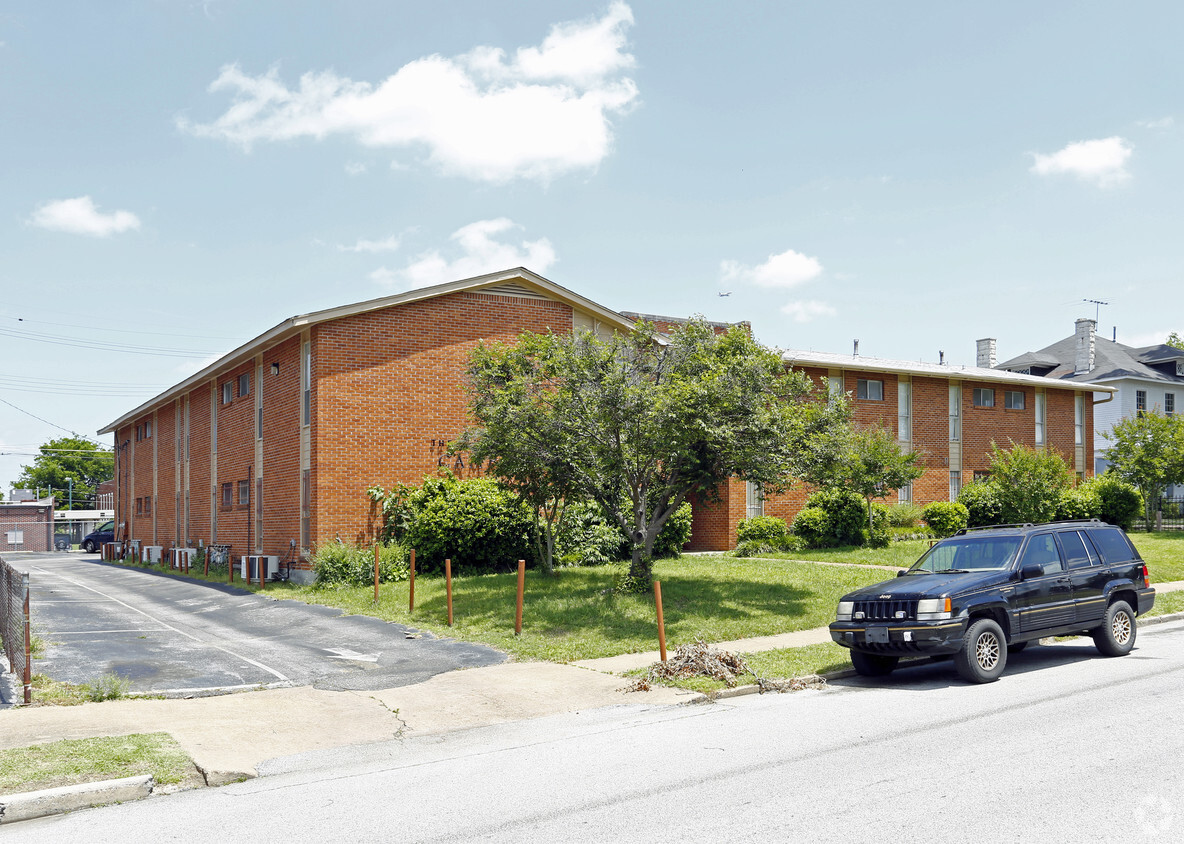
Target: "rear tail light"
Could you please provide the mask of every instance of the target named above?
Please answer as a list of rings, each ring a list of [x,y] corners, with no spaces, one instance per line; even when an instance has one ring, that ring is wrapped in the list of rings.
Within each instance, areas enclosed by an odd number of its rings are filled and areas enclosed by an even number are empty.
[[[1151,586],[1150,581],[1148,569],[1145,563],[1142,568],[1144,584],[1145,589]]]

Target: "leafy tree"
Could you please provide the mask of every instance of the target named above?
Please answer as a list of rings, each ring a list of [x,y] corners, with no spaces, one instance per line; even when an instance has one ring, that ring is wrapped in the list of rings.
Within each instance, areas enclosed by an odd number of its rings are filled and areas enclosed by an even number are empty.
[[[1144,514],[1149,530],[1154,509],[1167,486],[1184,481],[1184,417],[1168,417],[1154,411],[1125,418],[1115,424],[1105,436],[1114,443],[1105,454],[1111,463],[1111,472],[1136,487],[1143,495],[1145,509]]]
[[[77,437],[63,437],[50,440],[41,446],[31,465],[22,466],[22,473],[14,483],[15,487],[25,489],[52,489],[64,494],[58,496],[65,505],[65,491],[70,488],[69,478],[73,480],[73,509],[94,509],[95,490],[99,484],[114,477],[114,460],[112,451],[90,441]]]
[[[1177,332],[1172,331],[1164,343],[1178,349],[1184,350],[1184,338],[1181,338]]]
[[[828,402],[811,400],[812,384],[804,374],[787,371],[778,353],[759,344],[740,327],[719,335],[699,318],[661,338],[650,324],[639,323],[633,331],[603,339],[591,332],[540,335],[524,333],[513,346],[491,345],[477,348],[470,361],[470,408],[478,425],[463,438],[475,462],[537,500],[576,497],[591,501],[631,539],[631,562],[626,582],[643,587],[651,582],[654,544],[659,532],[690,494],[709,501],[719,500],[719,490],[729,477],[760,483],[771,493],[786,488],[802,451],[825,437],[839,419]]]
[[[1003,451],[992,441],[991,478],[989,482],[996,487],[1001,520],[1005,523],[1046,522],[1054,519],[1064,491],[1072,486],[1072,475],[1062,456],[1054,450],[1039,451],[1012,441],[1011,448]]]
[[[914,452],[904,452],[896,438],[882,425],[849,429],[842,439],[844,446],[834,471],[833,482],[862,496],[867,504],[868,530],[874,532],[872,498],[886,498],[890,491],[901,488],[922,475],[924,470],[918,463],[920,455]]]

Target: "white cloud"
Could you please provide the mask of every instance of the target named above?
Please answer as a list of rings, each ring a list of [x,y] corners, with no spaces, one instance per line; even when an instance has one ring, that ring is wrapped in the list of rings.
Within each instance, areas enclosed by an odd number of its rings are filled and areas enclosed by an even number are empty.
[[[363,174],[368,171],[368,166],[366,164],[358,162],[348,162],[345,166],[346,175],[355,176]]]
[[[1050,155],[1032,153],[1034,160],[1031,172],[1041,175],[1070,174],[1083,180],[1095,182],[1099,187],[1110,187],[1126,181],[1130,175],[1125,166],[1134,149],[1125,139],[1115,136],[1109,138],[1075,142]]]
[[[523,266],[541,274],[556,262],[555,251],[548,240],[523,241],[517,244],[503,242],[497,237],[519,227],[506,217],[474,222],[454,232],[450,238],[460,247],[460,255],[449,260],[436,250],[426,252],[402,269],[394,270],[382,267],[370,274],[370,279],[384,286],[411,289],[480,275],[491,272]]]
[[[368,147],[412,147],[426,150],[429,162],[444,173],[497,183],[521,177],[545,181],[566,172],[596,167],[611,151],[613,136],[610,118],[637,102],[637,86],[623,73],[635,64],[627,51],[625,32],[633,22],[632,12],[624,2],[614,2],[601,19],[556,24],[540,46],[519,48],[511,59],[501,48],[480,47],[453,59],[434,54],[411,62],[377,84],[349,80],[329,70],[304,73],[297,88],[288,88],[274,68],[260,76],[249,76],[236,65],[225,66],[209,90],[232,92],[234,100],[227,111],[210,124],[196,124],[180,118],[179,128],[199,136],[223,139],[249,150],[256,142],[345,135]]]
[[[810,322],[820,317],[832,317],[838,314],[836,309],[825,302],[813,300],[807,301],[797,301],[788,303],[781,308],[781,312],[789,316],[797,323],[805,323]]]
[[[360,239],[352,246],[338,245],[337,250],[342,251],[361,253],[373,253],[395,251],[399,248],[401,240],[399,236],[393,235],[383,240],[375,241]]]
[[[1174,119],[1171,115],[1162,118],[1153,120],[1145,120],[1137,121],[1137,125],[1141,127],[1154,130],[1169,129],[1174,126]]]
[[[29,221],[35,225],[53,230],[99,237],[106,237],[112,234],[139,229],[141,224],[139,218],[131,212],[122,210],[106,213],[100,212],[89,195],[76,198],[46,202],[36,208]]]
[[[823,268],[818,259],[797,252],[791,249],[779,254],[772,255],[762,264],[755,266],[748,266],[732,260],[721,261],[722,280],[726,282],[743,281],[762,287],[779,288],[789,288],[809,281],[822,274]]]

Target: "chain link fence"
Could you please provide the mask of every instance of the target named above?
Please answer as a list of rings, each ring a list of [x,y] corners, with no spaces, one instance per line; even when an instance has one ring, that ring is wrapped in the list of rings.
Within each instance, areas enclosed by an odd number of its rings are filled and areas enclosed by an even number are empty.
[[[0,556],[0,637],[3,641],[4,653],[13,674],[23,686],[23,703],[31,703],[32,662],[30,652],[29,576],[27,572],[17,571]]]

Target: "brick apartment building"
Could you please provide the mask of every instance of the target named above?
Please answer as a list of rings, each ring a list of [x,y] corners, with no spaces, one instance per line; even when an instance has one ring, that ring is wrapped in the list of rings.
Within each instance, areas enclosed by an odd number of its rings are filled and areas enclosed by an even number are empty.
[[[633,315],[611,311],[522,267],[290,318],[101,429],[116,436],[115,512],[121,536],[161,546],[231,545],[231,555],[268,554],[290,562],[294,579],[311,578],[307,554],[324,541],[366,542],[372,539],[378,522],[365,492],[368,486],[418,482],[444,465],[462,477],[469,472],[462,458],[445,458],[446,445],[467,426],[463,377],[468,355],[479,341],[510,341],[523,331],[630,330]],[[997,371],[902,363],[867,358],[789,353],[786,364],[803,368],[828,388],[850,391],[854,399],[857,421],[883,421],[926,457],[927,474],[907,492],[921,502],[947,498],[956,490],[955,474],[983,469],[991,438],[1054,447],[1071,457],[1083,473],[1093,460],[1087,452],[1074,459],[1075,442],[1092,443],[1090,393],[1098,387]],[[734,544],[736,522],[760,508],[772,515],[793,515],[805,495],[797,493],[764,502],[742,483],[731,482],[722,504],[697,507],[691,549],[724,549]],[[978,390],[995,390],[996,405],[980,407]],[[1024,396],[1020,407],[1005,406],[1005,392]]]
[[[45,499],[13,502],[0,502],[0,552],[10,551],[53,551],[54,517],[54,499],[50,497]]]

